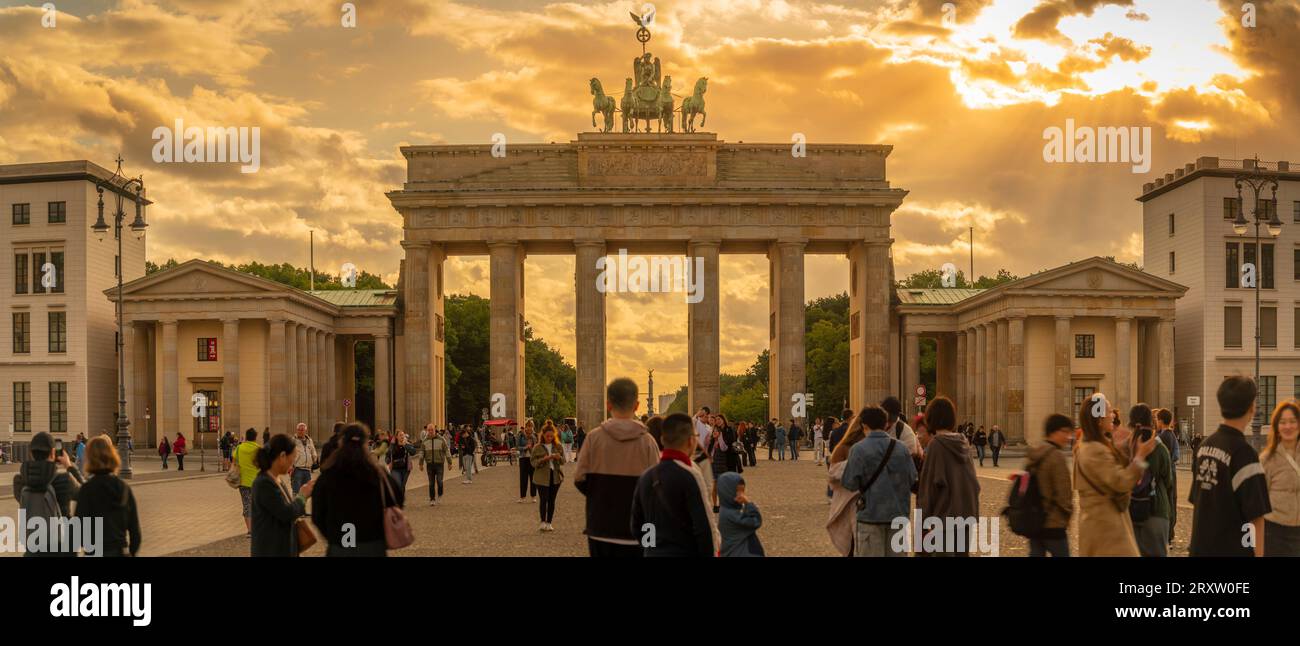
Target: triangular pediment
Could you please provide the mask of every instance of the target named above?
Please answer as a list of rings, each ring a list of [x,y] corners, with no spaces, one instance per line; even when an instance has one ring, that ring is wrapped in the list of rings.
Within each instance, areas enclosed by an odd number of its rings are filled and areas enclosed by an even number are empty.
[[[1096,257],[1068,264],[1000,286],[1005,291],[1059,292],[1156,293],[1162,293],[1177,296],[1185,292],[1186,287],[1128,266],[1103,258]]]
[[[123,290],[126,299],[162,296],[214,296],[240,294],[292,293],[296,290],[272,281],[227,269],[202,260],[192,260],[175,267],[154,273],[124,285]],[[116,289],[109,289],[110,297],[115,295]]]

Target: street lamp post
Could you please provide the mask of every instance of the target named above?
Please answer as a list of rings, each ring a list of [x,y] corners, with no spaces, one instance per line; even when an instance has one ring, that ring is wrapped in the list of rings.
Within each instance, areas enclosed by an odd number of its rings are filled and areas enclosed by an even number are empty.
[[[124,205],[128,192],[135,194],[130,199],[135,203],[135,218],[129,227],[138,239],[142,238],[147,225],[144,219],[144,186],[142,176],[127,179],[122,172],[123,159],[119,155],[115,172],[108,180],[98,182],[96,188],[98,196],[98,217],[92,228],[101,243],[110,227],[104,220],[104,188],[113,191],[115,206],[112,216],[118,250],[116,315],[118,331],[116,345],[119,366],[118,373],[118,387],[119,393],[116,440],[122,464],[119,474],[123,479],[130,479],[133,473],[131,462],[129,423],[126,409],[123,308],[123,251],[122,231],[126,215]]]
[[[1259,211],[1261,192],[1267,187],[1270,192],[1270,198],[1265,204],[1274,204],[1278,183],[1275,177],[1264,175],[1261,171],[1257,155],[1249,172],[1238,173],[1234,178],[1234,184],[1237,190],[1237,216],[1233,223],[1234,232],[1240,236],[1246,235],[1250,223],[1245,219],[1242,195],[1243,186],[1251,188],[1253,196],[1254,243],[1255,247],[1254,257],[1256,264],[1253,288],[1255,293],[1255,381],[1257,388],[1261,386],[1261,361],[1260,288],[1262,280],[1262,255],[1260,226],[1265,225],[1270,236],[1275,239],[1280,235],[1282,223],[1277,214],[1277,208],[1265,208],[1271,216],[1266,222]],[[1257,436],[1261,433],[1261,418],[1258,414],[1252,422],[1253,434]]]

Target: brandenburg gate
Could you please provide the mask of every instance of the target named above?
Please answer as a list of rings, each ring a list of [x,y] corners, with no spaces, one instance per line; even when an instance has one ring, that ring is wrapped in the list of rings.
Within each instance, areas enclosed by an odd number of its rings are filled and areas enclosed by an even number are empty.
[[[690,410],[719,405],[719,259],[721,254],[766,254],[770,264],[770,416],[789,419],[793,396],[805,392],[805,255],[846,254],[850,262],[850,404],[854,409],[887,395],[892,284],[890,217],[907,192],[890,186],[886,174],[887,145],[730,143],[695,129],[695,117],[702,117],[707,79],[700,79],[678,109],[673,100],[670,77],[661,77],[660,62],[646,54],[635,62],[622,99],[622,132],[615,131],[614,97],[605,96],[598,80],[592,78],[593,124],[603,131],[579,133],[576,140],[559,144],[417,145],[400,149],[409,166],[404,186],[387,194],[404,226],[401,306],[404,419],[409,428],[445,423],[443,262],[454,254],[490,256],[490,383],[492,393],[504,395],[504,417],[525,417],[523,261],[528,254],[575,254],[577,418],[589,430],[604,420],[606,373],[605,292],[598,288],[598,259],[626,248],[629,254],[683,255],[703,260],[702,298],[688,305],[688,386]]]

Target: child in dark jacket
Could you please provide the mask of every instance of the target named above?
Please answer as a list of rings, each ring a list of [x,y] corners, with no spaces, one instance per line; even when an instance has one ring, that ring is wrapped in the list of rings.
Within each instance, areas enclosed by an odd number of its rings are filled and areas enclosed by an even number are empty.
[[[686,414],[674,413],[664,420],[661,437],[664,447],[658,464],[648,469],[639,477],[632,501],[631,528],[633,535],[639,537],[646,556],[714,556],[717,549],[716,530],[706,504],[707,488],[702,475],[690,458],[696,444],[693,422]]]
[[[743,477],[734,472],[726,472],[719,477],[717,483],[717,492],[721,507],[718,523],[722,541],[720,556],[727,557],[761,557],[766,555],[757,534],[757,530],[762,526],[762,519],[759,510],[745,495],[745,483]]]

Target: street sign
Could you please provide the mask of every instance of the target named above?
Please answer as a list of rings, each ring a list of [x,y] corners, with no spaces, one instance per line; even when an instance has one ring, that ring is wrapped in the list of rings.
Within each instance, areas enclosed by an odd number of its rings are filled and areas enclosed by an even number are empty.
[[[351,403],[350,399],[343,399],[343,404],[345,408],[350,408]]]
[[[1200,396],[1187,396],[1187,406],[1200,406]]]
[[[918,384],[915,389],[915,393],[918,398],[923,398],[926,396],[927,392],[926,386],[923,384]]]
[[[914,404],[918,409],[923,408],[926,404],[926,398],[923,396],[919,396],[914,399]]]

